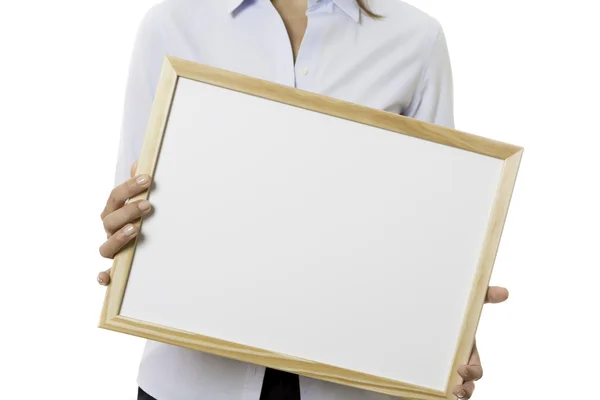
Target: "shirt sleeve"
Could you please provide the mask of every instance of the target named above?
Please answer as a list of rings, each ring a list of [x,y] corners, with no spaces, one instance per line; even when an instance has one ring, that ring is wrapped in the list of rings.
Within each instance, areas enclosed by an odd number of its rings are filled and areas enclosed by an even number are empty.
[[[131,166],[138,158],[141,150],[153,100],[166,52],[160,28],[156,21],[156,8],[152,8],[147,12],[138,28],[130,61],[126,87],[115,177],[115,185],[120,184],[129,178]]]
[[[404,114],[409,117],[443,126],[450,128],[454,128],[454,113],[453,82],[451,65],[445,35],[441,26],[438,26],[438,30],[436,38],[425,62],[420,82],[409,106]]]

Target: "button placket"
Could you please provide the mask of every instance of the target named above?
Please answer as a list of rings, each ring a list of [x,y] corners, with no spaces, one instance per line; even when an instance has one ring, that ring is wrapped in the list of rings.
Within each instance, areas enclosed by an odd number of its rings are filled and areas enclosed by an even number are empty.
[[[281,84],[293,87],[296,87],[296,67],[294,63],[293,51],[285,25],[279,13],[270,1],[266,3],[273,14],[274,32],[281,32],[270,36],[277,42],[276,44],[278,52],[277,63],[278,77],[276,81]]]
[[[296,73],[295,84],[296,87],[304,90],[310,90],[310,84],[314,78],[316,67],[314,58],[318,51],[322,38],[322,24],[327,16],[320,13],[322,6],[315,10],[309,10],[307,14],[308,19],[307,26],[297,57],[295,65],[295,75]]]

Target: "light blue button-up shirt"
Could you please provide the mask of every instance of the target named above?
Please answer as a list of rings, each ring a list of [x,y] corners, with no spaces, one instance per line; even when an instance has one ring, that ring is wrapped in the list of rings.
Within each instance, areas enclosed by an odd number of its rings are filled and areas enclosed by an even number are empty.
[[[295,63],[292,49],[283,21],[269,0],[167,0],[150,9],[141,24],[133,51],[127,88],[116,178],[118,184],[129,178],[129,168],[139,155],[160,70],[165,55],[171,55],[371,107],[453,128],[452,76],[445,38],[439,23],[430,16],[399,0],[370,0],[369,4],[376,13],[385,17],[377,21],[362,13],[355,0],[308,0],[308,25]],[[140,364],[138,383],[146,392],[160,400],[259,400],[265,368],[160,343],[149,341]],[[300,377],[302,400],[333,400],[388,399],[385,396],[308,378]]]

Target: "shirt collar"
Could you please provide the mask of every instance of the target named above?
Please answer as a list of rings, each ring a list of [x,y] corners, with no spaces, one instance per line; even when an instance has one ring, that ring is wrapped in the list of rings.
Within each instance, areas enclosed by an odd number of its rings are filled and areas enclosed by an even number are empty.
[[[227,9],[229,13],[232,13],[238,9],[245,0],[227,0]]]
[[[360,21],[360,17],[361,11],[359,6],[356,0],[333,0],[334,4],[338,7],[343,11],[357,23]]]
[[[332,0],[334,4],[344,12],[357,23],[360,21],[360,8],[355,0]],[[246,0],[227,0],[227,8],[229,13],[232,13],[238,9]]]

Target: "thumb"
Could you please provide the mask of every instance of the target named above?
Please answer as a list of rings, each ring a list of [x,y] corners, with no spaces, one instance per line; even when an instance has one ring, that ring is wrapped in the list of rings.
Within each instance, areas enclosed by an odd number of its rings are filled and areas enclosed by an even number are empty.
[[[130,171],[130,176],[133,177],[135,176],[138,162],[137,159],[132,165]]]

